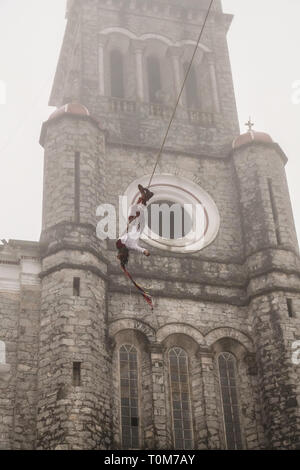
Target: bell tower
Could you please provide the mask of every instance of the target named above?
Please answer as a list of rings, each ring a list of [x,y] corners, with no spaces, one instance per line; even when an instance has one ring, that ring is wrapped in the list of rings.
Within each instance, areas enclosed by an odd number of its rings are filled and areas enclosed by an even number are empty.
[[[220,0],[215,1],[151,187],[155,201],[202,207],[206,221],[191,241],[183,229],[180,238],[144,235],[142,241],[151,251],[150,259],[130,253],[130,272],[154,297],[154,314],[137,291],[131,290],[116,260],[115,239],[101,240],[97,237],[97,207],[103,202],[119,208],[119,196],[126,195],[130,204],[135,201],[138,183],[147,185],[210,2],[206,0],[68,0],[66,30],[50,100],[57,109],[43,125],[40,142],[45,152],[43,220],[41,239],[41,310],[39,334],[37,429],[37,449],[295,449],[299,447],[299,371],[292,362],[292,344],[299,337],[300,279],[299,252],[285,172],[286,156],[269,135],[251,130],[240,136],[226,35],[233,16],[223,13]],[[189,227],[197,226],[192,213]]]
[[[68,24],[50,101],[51,105],[60,106],[75,99],[86,106],[92,115],[100,119],[103,126],[109,131],[108,140],[113,143],[121,143],[157,148],[162,139],[178,95],[202,25],[209,5],[209,0],[194,1],[190,0],[187,5],[177,0],[159,0],[151,1],[123,0],[119,3],[108,0],[89,0],[85,2],[75,0],[68,2],[67,12]],[[184,92],[167,145],[175,150],[189,150],[199,152],[199,147],[213,155],[238,133],[238,124],[226,36],[232,17],[222,12],[220,1],[215,1]]]

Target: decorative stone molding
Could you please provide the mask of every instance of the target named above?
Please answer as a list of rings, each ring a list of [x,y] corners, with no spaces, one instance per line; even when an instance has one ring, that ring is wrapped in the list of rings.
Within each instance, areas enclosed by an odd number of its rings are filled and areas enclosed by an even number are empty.
[[[222,339],[230,338],[239,342],[245,347],[248,352],[253,353],[254,347],[251,339],[244,333],[236,329],[228,327],[221,327],[215,329],[211,331],[205,336],[205,340],[208,347],[212,346],[213,344]]]
[[[125,10],[134,14],[142,13],[144,15],[151,15],[151,17],[166,18],[176,21],[198,23],[203,22],[207,9],[205,11],[204,5],[198,1],[191,2],[190,0],[188,5],[186,5],[181,2],[171,2],[153,0],[149,1],[137,0],[119,0],[118,2],[114,2],[114,0],[100,0],[101,8],[116,9],[114,8]],[[224,14],[223,13],[220,4],[215,3],[210,14],[212,22],[215,17],[221,18],[229,16]]]
[[[181,48],[184,46],[196,46],[197,42],[189,39],[178,41],[173,42],[172,40],[165,36],[157,34],[151,33],[146,33],[138,36],[133,32],[127,29],[119,27],[109,27],[101,31],[99,37],[102,39],[98,41],[102,43],[104,35],[118,34],[122,34],[133,40],[145,41],[150,40],[156,40],[160,41],[168,46],[173,47]],[[197,46],[203,51],[210,54],[211,50],[208,47],[201,43]]]
[[[220,217],[218,209],[215,203],[208,193],[195,183],[183,177],[173,175],[162,174],[155,175],[152,181],[151,190],[155,193],[150,203],[155,203],[155,201],[170,201],[185,207],[191,217],[192,223],[192,228],[184,237],[176,239],[169,239],[161,237],[156,234],[146,225],[141,238],[150,245],[165,251],[181,253],[194,253],[203,249],[209,245],[214,241],[218,234],[220,226]],[[138,183],[146,187],[149,185],[150,174],[132,182],[125,192],[127,199],[128,206],[123,208],[123,216],[126,221],[129,207],[129,206],[136,203],[139,196],[138,187]]]
[[[18,255],[18,260],[15,261],[2,259],[0,261],[0,291],[16,292],[20,290],[21,286],[39,286],[40,284],[39,274],[41,271],[41,263],[40,259],[35,257],[27,256],[19,257]]]
[[[158,343],[162,343],[167,337],[173,334],[183,334],[192,338],[193,338],[196,343],[201,344],[205,344],[204,337],[200,331],[193,327],[187,324],[173,323],[175,324],[167,324],[160,328],[157,332],[157,339]]]
[[[138,331],[144,335],[150,343],[155,343],[155,331],[147,324],[139,320],[127,318],[128,319],[122,319],[114,321],[109,325],[108,330],[109,336],[112,337],[116,336],[120,332],[126,330],[133,330]]]

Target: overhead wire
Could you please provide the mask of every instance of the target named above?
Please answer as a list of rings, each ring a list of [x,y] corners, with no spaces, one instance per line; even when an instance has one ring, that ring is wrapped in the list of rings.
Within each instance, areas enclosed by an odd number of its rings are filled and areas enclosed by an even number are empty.
[[[189,63],[180,92],[176,101],[170,120],[159,151],[156,160],[152,174],[149,181],[148,188],[150,187],[159,161],[169,134],[169,132],[176,114],[177,109],[187,81],[190,72],[201,40],[209,15],[211,11],[214,0],[210,0],[210,2],[203,24],[199,34],[197,42],[193,52],[193,54]]]

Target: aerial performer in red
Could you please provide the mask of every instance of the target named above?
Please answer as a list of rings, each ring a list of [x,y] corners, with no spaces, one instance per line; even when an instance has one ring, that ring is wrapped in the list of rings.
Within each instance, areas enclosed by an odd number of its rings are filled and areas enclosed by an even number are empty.
[[[150,252],[139,245],[139,240],[144,228],[145,222],[145,216],[144,212],[148,201],[153,197],[153,193],[149,189],[139,185],[138,187],[141,194],[136,204],[132,205],[130,208],[127,229],[124,235],[123,235],[117,240],[116,244],[118,251],[118,255],[117,257],[120,261],[121,267],[125,274],[141,293],[149,305],[153,310],[153,305],[151,297],[143,288],[136,283],[128,271],[126,267],[129,257],[129,251],[132,250],[141,253],[147,257],[150,257]]]

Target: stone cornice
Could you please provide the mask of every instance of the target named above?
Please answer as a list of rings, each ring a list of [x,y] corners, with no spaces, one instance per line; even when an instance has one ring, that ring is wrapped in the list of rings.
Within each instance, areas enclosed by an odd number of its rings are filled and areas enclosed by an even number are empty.
[[[176,292],[176,290],[172,291],[170,289],[164,290],[159,290],[149,289],[150,294],[155,298],[168,298],[181,301],[188,300],[199,302],[209,302],[213,303],[233,305],[242,307],[243,306],[247,306],[248,304],[247,300],[244,300],[240,297],[236,296],[212,294],[200,293],[202,294],[190,294],[186,292]],[[108,289],[111,293],[113,292],[125,294],[129,295],[129,290],[128,286],[119,285],[114,283],[109,283]],[[131,295],[141,295],[137,292],[131,291]]]
[[[108,281],[109,280],[108,276],[101,271],[101,270],[94,266],[89,264],[78,264],[70,263],[64,262],[66,263],[61,263],[50,268],[40,273],[39,276],[42,279],[49,275],[59,271],[62,270],[74,270],[89,271],[103,279],[104,281]]]
[[[47,135],[47,131],[48,127],[57,123],[65,119],[68,119],[78,121],[85,121],[91,123],[98,131],[103,133],[104,134],[108,133],[107,132],[107,131],[100,128],[100,124],[98,120],[95,118],[91,116],[85,115],[78,115],[69,113],[66,113],[59,115],[48,120],[43,123],[42,126],[39,142],[42,147],[44,148]]]
[[[182,24],[194,25],[198,26],[203,20],[207,12],[203,5],[199,0],[189,0],[189,3],[180,1],[152,0],[150,2],[141,0],[119,0],[117,4],[112,0],[99,0],[99,10],[104,9],[116,11],[129,14],[136,16],[147,16],[153,18],[163,18],[174,21],[178,21]],[[222,12],[220,6],[213,6],[210,15],[210,20],[212,21],[223,22],[227,30],[231,22],[232,16]]]
[[[186,277],[188,276],[176,277],[172,276],[153,273],[148,274],[143,271],[139,271],[131,270],[131,274],[132,274],[134,278],[139,278],[144,279],[149,281],[154,280],[163,282],[167,281],[168,282],[186,284],[191,284],[199,286],[208,287],[226,288],[233,289],[244,289],[246,284],[242,281],[235,281],[232,279],[228,279],[228,281],[221,282],[221,281],[212,282],[212,279],[207,280],[196,280],[194,276]],[[108,275],[117,275],[122,276],[122,272],[118,269],[111,268]]]
[[[110,263],[109,262],[107,258],[106,258],[94,248],[86,244],[74,244],[62,242],[58,243],[53,247],[46,251],[48,252],[43,254],[42,259],[44,259],[65,250],[68,251],[73,251],[86,252],[90,253],[95,256],[98,260],[106,264]]]
[[[186,151],[178,149],[173,149],[169,147],[165,147],[165,152],[176,155],[181,155],[193,158],[202,159],[200,158],[218,161],[221,160],[232,160],[234,155],[235,155],[241,150],[248,147],[253,146],[263,146],[267,148],[271,148],[275,150],[279,155],[285,166],[288,161],[288,159],[278,143],[271,143],[257,142],[253,141],[255,142],[248,143],[236,149],[232,149],[228,152],[228,145],[224,147],[223,151],[220,151],[220,156],[205,154],[198,153],[191,150]],[[107,146],[116,147],[125,147],[138,149],[145,150],[153,152],[157,152],[159,149],[159,147],[138,143],[125,142],[120,142],[112,137],[108,135],[107,140]]]
[[[12,261],[0,260],[0,291],[15,292],[20,291],[21,287],[32,287],[40,285],[40,281],[39,274],[41,270],[41,260],[32,256],[20,256],[17,261]]]
[[[249,147],[260,147],[262,146],[266,148],[270,148],[275,150],[278,154],[282,161],[285,167],[286,163],[287,165],[288,159],[286,155],[278,143],[272,142],[274,143],[256,141],[252,141],[244,144],[237,148],[233,149],[232,149],[228,156],[230,158],[235,155],[236,155],[243,150]]]
[[[300,280],[300,271],[289,269],[269,268],[264,270],[260,270],[257,274],[248,275],[245,281],[239,281],[232,279],[223,282],[219,280],[212,282],[212,279],[197,281],[192,275],[190,278],[184,277],[179,278],[167,275],[147,274],[145,272],[137,271],[130,271],[134,278],[140,278],[149,281],[154,280],[163,282],[180,283],[182,286],[187,285],[192,285],[206,288],[239,289],[245,293],[244,297],[248,296],[246,293],[249,286],[250,282],[263,276],[269,276],[267,275],[277,274],[289,276],[294,276]],[[118,269],[110,269],[108,276],[113,275],[121,275]],[[285,290],[290,289],[283,286],[274,286],[275,289]],[[300,288],[294,288],[291,289],[294,291],[300,292]],[[255,291],[251,296],[256,295]]]
[[[260,297],[279,292],[283,293],[300,294],[300,288],[271,287],[262,289],[248,296],[244,299],[234,296],[223,296],[215,294],[203,294],[199,295],[195,294],[170,292],[170,290],[166,291],[150,290],[150,294],[155,298],[168,298],[174,300],[204,302],[241,307],[248,307],[255,298]],[[109,286],[109,292],[125,294],[129,295],[129,291],[128,287],[110,283]],[[139,295],[139,292],[131,292],[131,295]]]

